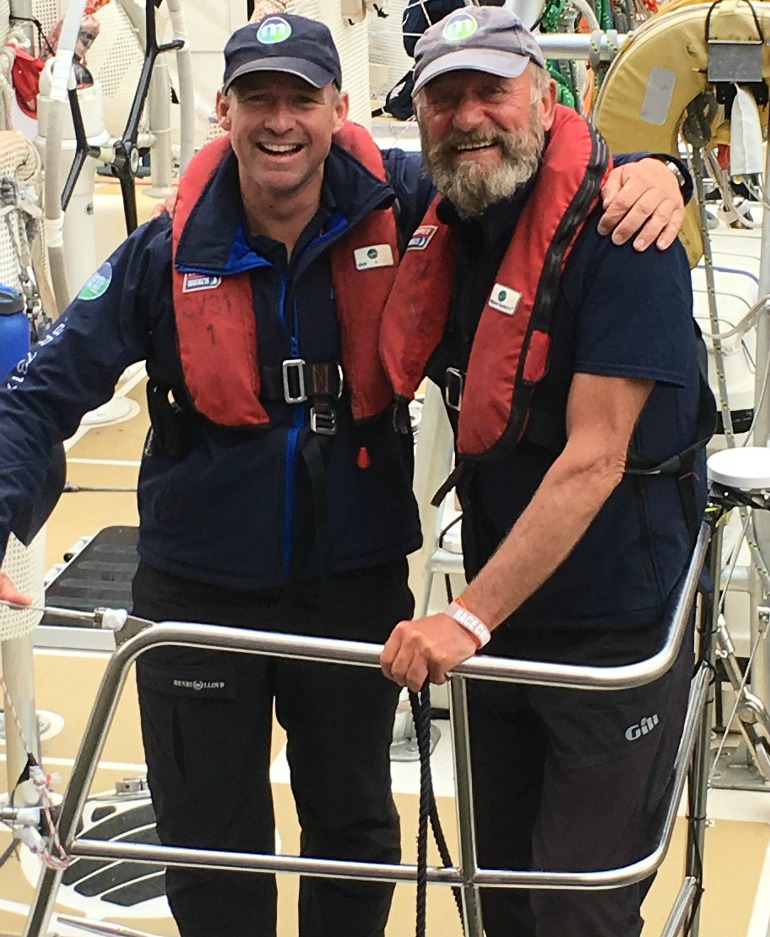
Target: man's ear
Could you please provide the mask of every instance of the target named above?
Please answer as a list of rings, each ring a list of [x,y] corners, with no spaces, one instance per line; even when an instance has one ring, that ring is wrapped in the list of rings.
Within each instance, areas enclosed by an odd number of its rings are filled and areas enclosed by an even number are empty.
[[[346,91],[339,92],[339,94],[335,103],[335,109],[333,133],[339,132],[348,117],[349,109],[349,97]]]
[[[222,129],[229,132],[231,128],[231,119],[229,115],[230,102],[220,89],[217,93],[216,104],[216,112],[219,124]]]
[[[557,88],[555,80],[550,80],[540,100],[543,127],[546,131],[550,129],[555,118],[555,111],[557,103]]]

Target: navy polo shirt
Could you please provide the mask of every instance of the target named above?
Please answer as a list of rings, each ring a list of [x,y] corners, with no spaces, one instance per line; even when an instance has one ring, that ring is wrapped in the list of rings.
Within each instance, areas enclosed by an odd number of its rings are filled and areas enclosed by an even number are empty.
[[[678,242],[666,251],[635,252],[630,245],[616,246],[596,231],[599,212],[587,219],[563,272],[553,318],[553,349],[547,373],[534,394],[531,432],[513,451],[497,459],[479,462],[461,496],[465,510],[464,545],[468,578],[478,572],[523,511],[558,454],[559,446],[544,445],[538,412],[564,430],[567,396],[574,373],[651,379],[656,382],[633,435],[632,446],[646,457],[661,461],[696,441],[699,381],[689,270],[684,250]],[[676,580],[689,560],[692,542],[676,481],[672,476],[636,478],[626,476],[609,498],[580,542],[547,582],[516,611],[508,624],[522,628],[555,629],[640,627],[659,621]],[[457,226],[459,237],[456,280],[448,325],[442,345],[459,367],[464,368],[479,316],[488,297],[527,193],[523,192],[490,208],[481,218],[460,222],[448,202],[439,207],[444,220]],[[705,507],[706,492],[701,458],[696,493],[698,508]]]

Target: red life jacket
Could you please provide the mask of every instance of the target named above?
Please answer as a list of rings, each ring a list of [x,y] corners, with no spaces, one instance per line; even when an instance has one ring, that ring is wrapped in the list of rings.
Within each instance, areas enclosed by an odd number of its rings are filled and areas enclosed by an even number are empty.
[[[260,398],[260,375],[250,271],[223,277],[210,288],[184,292],[188,274],[176,268],[176,251],[186,225],[210,179],[230,151],[230,136],[224,136],[203,147],[191,160],[179,186],[172,227],[173,273],[173,298],[179,351],[187,392],[197,411],[216,424],[233,427],[269,425],[269,418]],[[396,225],[392,209],[372,211],[335,242],[331,250],[331,268],[340,333],[345,384],[351,394],[353,418],[361,421],[384,411],[392,400],[393,392],[378,358],[378,344],[382,311],[395,279],[398,259]],[[385,171],[380,152],[370,135],[360,126],[348,121],[333,140],[361,162],[373,175],[385,180]],[[389,245],[394,265],[359,269],[353,252],[377,245]]]
[[[478,457],[496,454],[500,448],[515,446],[525,430],[532,394],[548,368],[551,318],[561,272],[585,218],[598,202],[600,187],[612,163],[605,143],[594,129],[572,111],[559,105],[533,190],[527,200],[478,323],[462,388],[462,403],[457,430],[457,450],[460,455]],[[436,217],[437,197],[407,247],[394,288],[384,314],[380,354],[397,395],[411,400],[444,333],[453,288],[456,241],[455,232]]]

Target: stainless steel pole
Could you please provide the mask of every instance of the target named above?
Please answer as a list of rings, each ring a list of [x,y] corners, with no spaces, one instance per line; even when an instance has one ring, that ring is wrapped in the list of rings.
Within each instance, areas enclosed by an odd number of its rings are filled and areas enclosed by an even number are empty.
[[[706,813],[711,757],[712,716],[715,696],[715,686],[713,680],[709,687],[699,734],[696,740],[690,772],[689,785],[690,810],[686,851],[686,875],[695,879],[700,891],[703,880],[703,859],[705,843]],[[726,515],[717,522],[711,545],[710,567],[713,589],[710,602],[703,600],[699,618],[700,622],[698,656],[714,674],[715,652],[715,636],[717,632],[720,607],[720,591],[719,587],[722,562],[723,531]],[[700,914],[700,902],[696,900],[691,915],[688,937],[698,937]]]
[[[460,872],[464,880],[462,887],[462,900],[464,920],[464,932],[467,937],[483,937],[483,922],[479,887],[472,883],[478,871],[473,800],[467,693],[466,680],[460,676],[453,676],[450,681],[449,693],[456,790],[456,807],[460,849]]]

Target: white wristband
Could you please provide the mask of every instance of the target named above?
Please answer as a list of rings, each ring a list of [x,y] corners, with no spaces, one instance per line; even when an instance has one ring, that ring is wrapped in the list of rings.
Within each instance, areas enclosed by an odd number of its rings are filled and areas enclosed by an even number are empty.
[[[453,600],[444,612],[452,618],[472,635],[475,639],[479,648],[483,647],[490,641],[491,635],[488,628],[481,619]]]

